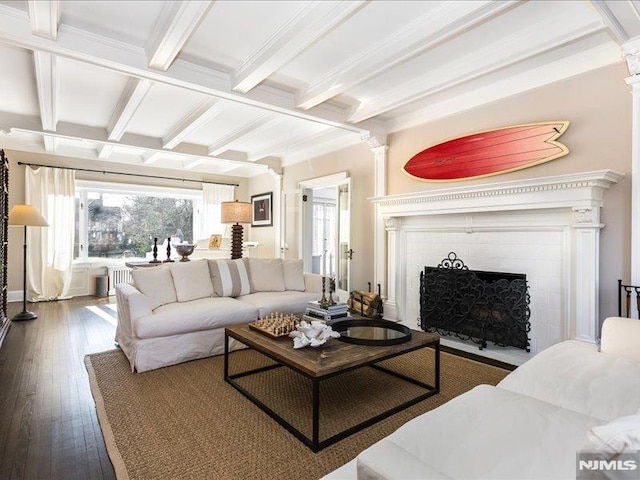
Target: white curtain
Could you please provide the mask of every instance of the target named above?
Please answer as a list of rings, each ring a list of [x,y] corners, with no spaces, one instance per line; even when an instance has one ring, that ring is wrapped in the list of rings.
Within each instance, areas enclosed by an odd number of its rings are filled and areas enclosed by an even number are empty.
[[[27,227],[27,240],[28,250],[27,267],[28,275],[27,296],[30,301],[40,301],[67,298],[72,274],[73,250],[75,227],[75,204],[74,195],[75,171],[44,167],[33,169],[27,166],[25,176],[25,190],[26,204],[32,205],[38,209],[49,225],[48,227]]]
[[[220,223],[220,206],[221,202],[234,200],[234,193],[235,187],[232,185],[221,185],[202,183],[203,199],[202,218],[199,239],[208,239],[211,234],[224,234],[226,226]]]

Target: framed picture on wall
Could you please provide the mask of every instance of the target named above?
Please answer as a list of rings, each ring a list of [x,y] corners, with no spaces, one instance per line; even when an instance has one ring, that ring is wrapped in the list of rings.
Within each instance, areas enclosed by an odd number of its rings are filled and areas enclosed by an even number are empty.
[[[252,220],[251,227],[273,226],[272,213],[272,200],[273,192],[270,192],[251,196],[252,214]]]

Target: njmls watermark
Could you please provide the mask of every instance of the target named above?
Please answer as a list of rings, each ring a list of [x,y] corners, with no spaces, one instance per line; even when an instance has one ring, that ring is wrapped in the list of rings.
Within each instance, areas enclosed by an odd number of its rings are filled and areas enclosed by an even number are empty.
[[[602,453],[579,452],[576,456],[576,480],[640,480],[640,452],[621,453],[610,459],[603,457]]]

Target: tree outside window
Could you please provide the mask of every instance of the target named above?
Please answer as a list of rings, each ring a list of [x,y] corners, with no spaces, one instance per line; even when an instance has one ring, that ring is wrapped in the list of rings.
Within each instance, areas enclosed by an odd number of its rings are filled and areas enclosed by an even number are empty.
[[[179,231],[183,232],[184,240],[192,241],[194,214],[194,200],[190,198],[159,197],[144,195],[131,195],[87,191],[86,196],[86,239],[77,238],[76,258],[80,257],[85,244],[89,258],[145,258],[146,254],[152,250],[154,237],[158,238],[159,244]],[[77,206],[77,224],[81,223],[79,219],[84,213],[79,200]],[[82,230],[78,227],[78,238],[83,236]]]

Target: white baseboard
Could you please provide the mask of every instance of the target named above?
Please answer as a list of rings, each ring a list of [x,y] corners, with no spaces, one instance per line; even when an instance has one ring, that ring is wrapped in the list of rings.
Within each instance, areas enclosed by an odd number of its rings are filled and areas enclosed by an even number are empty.
[[[23,292],[24,291],[21,290],[17,291],[8,291],[7,294],[7,301],[10,302],[21,302],[23,299]]]

